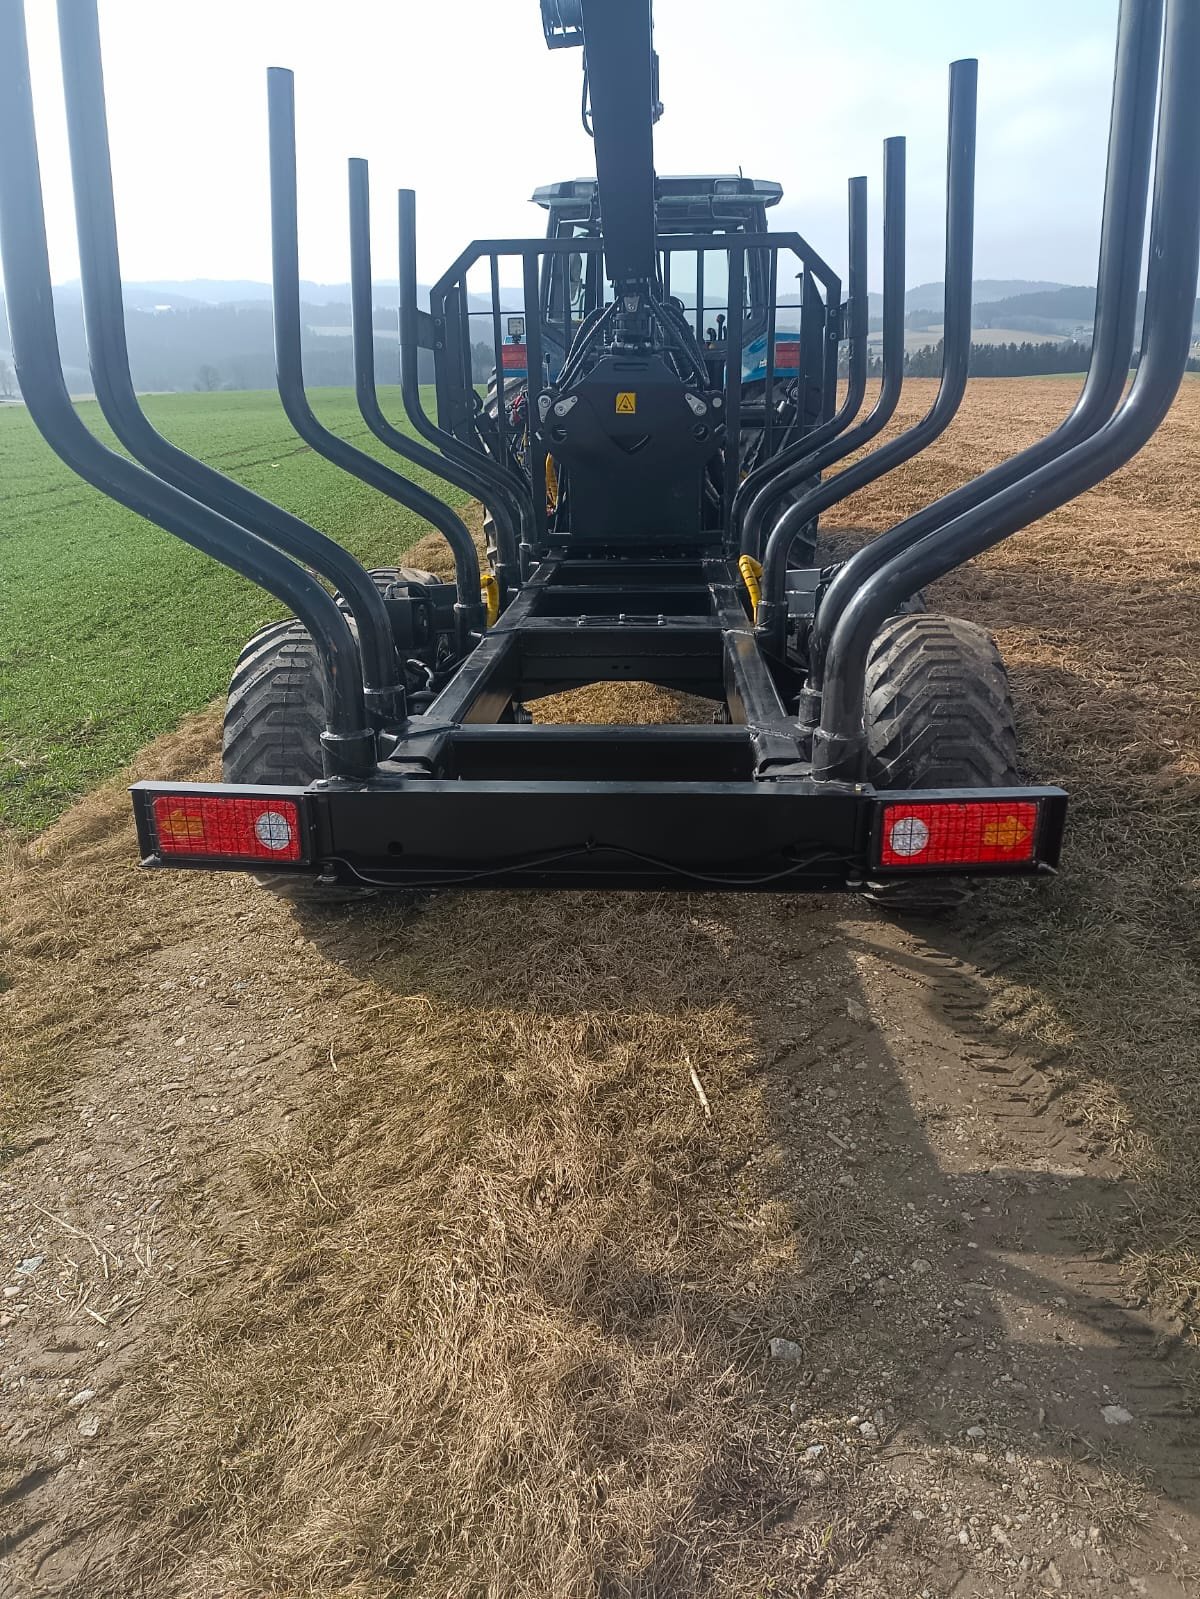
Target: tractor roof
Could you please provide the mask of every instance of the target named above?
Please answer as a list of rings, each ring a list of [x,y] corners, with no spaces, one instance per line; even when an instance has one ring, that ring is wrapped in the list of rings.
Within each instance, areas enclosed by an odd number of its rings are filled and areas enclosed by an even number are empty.
[[[752,207],[777,205],[783,196],[782,185],[770,180],[758,180],[733,174],[656,177],[656,186],[659,229],[683,226],[705,227],[730,221],[745,222]],[[533,201],[565,221],[598,222],[597,179],[579,178],[538,187],[532,197]]]

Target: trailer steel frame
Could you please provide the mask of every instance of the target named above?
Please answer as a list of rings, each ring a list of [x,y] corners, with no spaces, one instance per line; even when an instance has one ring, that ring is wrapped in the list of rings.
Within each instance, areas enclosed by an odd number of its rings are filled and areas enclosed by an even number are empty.
[[[324,701],[323,778],[304,786],[136,784],[133,797],[144,864],[315,873],[325,883],[406,889],[455,886],[821,890],[965,869],[962,860],[907,864],[884,840],[885,818],[916,807],[933,822],[993,804],[1032,818],[1021,857],[970,860],[971,874],[1048,873],[1058,864],[1067,798],[1055,787],[895,790],[867,782],[864,689],[867,653],[882,624],[927,584],[1099,481],[1141,448],[1165,414],[1187,364],[1200,242],[1200,9],[1189,0],[1121,0],[1092,361],[1078,406],[1049,437],[902,522],[833,570],[790,565],[794,537],[840,499],[911,457],[946,428],[962,399],[969,353],[976,63],[952,64],[948,131],[946,317],[942,383],[922,421],[814,486],[813,480],[877,437],[894,413],[903,376],[904,145],[889,139],[884,156],[884,330],[881,396],[865,418],[867,180],[850,180],[847,299],[829,263],[797,232],[656,233],[648,151],[659,104],[648,0],[581,0],[546,32],[555,48],[589,40],[603,234],[583,239],[474,240],[432,286],[428,313],[418,305],[415,196],[398,197],[401,396],[415,439],[383,414],[375,381],[367,164],[349,166],[355,392],[366,424],[397,460],[387,465],[327,431],[311,412],[302,375],[292,74],[273,68],[268,81],[278,391],[297,434],[329,460],[429,520],[454,552],[453,661],[429,667],[429,691],[412,696],[394,619],[433,605],[429,593],[390,594],[322,532],[218,474],[156,434],[137,403],[126,350],[95,0],[58,0],[89,356],[100,406],[133,461],[107,449],[84,428],[66,393],[57,346],[21,0],[0,0],[0,236],[16,369],[30,415],[52,446],[88,482],[269,590],[300,618],[316,650]],[[560,392],[542,357],[541,286],[574,255],[603,255],[615,292],[597,320],[656,327],[695,354],[697,377],[688,392],[706,462],[701,520],[693,536],[583,542],[544,491]],[[733,294],[717,348],[683,327],[670,299],[672,259],[685,251],[697,257],[697,324],[704,322],[704,259],[725,255],[729,284],[741,284],[750,252],[761,252],[769,286],[763,395],[747,402],[742,377],[743,294]],[[285,805],[300,829],[287,863],[168,846],[162,808],[245,800]],[[610,681],[645,681],[707,701],[711,723],[644,727],[530,723],[525,706],[563,690]],[[502,379],[501,262],[519,261],[527,334],[525,457],[516,471]],[[778,420],[779,287],[783,257],[799,264],[799,379],[821,389],[817,424]],[[499,411],[490,445],[471,380],[468,274],[481,265],[488,274]],[[486,604],[476,550],[462,518],[404,473],[402,461],[479,496],[494,519],[497,554]],[[1135,381],[1122,397],[1134,344],[1142,238],[1152,189],[1144,337]],[[439,415],[426,413],[417,379],[420,350],[434,353]],[[741,439],[745,427],[760,428],[766,459],[740,481]],[[590,331],[567,320],[564,357]],[[630,48],[650,69],[621,78]],[[836,404],[837,362],[845,345],[845,396]]]

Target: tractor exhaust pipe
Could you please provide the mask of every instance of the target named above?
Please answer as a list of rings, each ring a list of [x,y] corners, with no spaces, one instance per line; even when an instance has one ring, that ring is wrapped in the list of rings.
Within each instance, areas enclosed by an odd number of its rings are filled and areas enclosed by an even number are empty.
[[[353,476],[424,518],[447,538],[454,555],[458,592],[456,608],[458,645],[465,652],[474,631],[481,626],[480,573],[477,553],[466,527],[452,511],[432,495],[323,427],[313,412],[305,391],[302,362],[293,73],[286,69],[269,68],[268,87],[273,299],[277,387],[284,410],[297,434],[318,453]]]
[[[863,700],[867,654],[880,625],[908,596],[1107,478],[1142,448],[1166,415],[1182,380],[1190,350],[1200,246],[1200,177],[1194,155],[1200,143],[1200,101],[1194,89],[1200,75],[1200,8],[1191,0],[1167,0],[1151,217],[1149,259],[1141,360],[1128,396],[1106,423],[1062,453],[1036,467],[894,557],[861,585],[839,615],[828,644],[820,726],[814,735],[813,775],[816,780],[857,781],[861,772],[864,749]]]
[[[883,272],[883,323],[881,387],[877,402],[865,419],[820,450],[808,453],[794,465],[771,475],[746,509],[741,535],[743,551],[759,558],[762,544],[762,528],[768,511],[790,490],[867,443],[881,432],[894,413],[902,391],[904,366],[905,238],[906,217],[906,140],[892,137],[884,142]],[[851,335],[861,341],[865,369],[868,320],[865,282],[862,294],[862,328]]]
[[[824,659],[836,622],[860,585],[896,556],[954,518],[1058,456],[1095,431],[1110,418],[1124,390],[1134,345],[1142,246],[1144,238],[1162,37],[1162,0],[1123,0],[1119,16],[1091,359],[1083,390],[1067,418],[1048,436],[879,535],[840,568],[822,599],[810,644],[810,685],[817,692],[823,683]],[[859,471],[854,467],[828,485],[833,490]],[[862,485],[856,477],[838,498]]]
[[[945,431],[957,412],[965,391],[970,356],[973,268],[974,190],[978,64],[969,58],[951,64],[948,130],[946,239],[942,374],[932,407],[920,421],[854,465],[819,486],[790,507],[773,530],[766,547],[762,585],[765,607],[761,622],[774,650],[783,650],[786,625],[786,562],[793,538],[807,524],[845,496],[912,458]]]
[[[437,475],[474,495],[479,493],[478,482],[441,455],[409,438],[387,420],[379,403],[375,367],[370,219],[369,170],[367,161],[355,157],[349,161],[349,199],[352,323],[356,396],[361,415],[373,434],[401,457]],[[512,547],[502,564],[508,570],[498,573],[503,593],[516,576],[515,541],[504,507],[497,522],[504,542]],[[441,502],[430,496],[445,526],[456,524],[453,542],[456,548],[472,538],[463,520]]]
[[[322,743],[326,775],[366,779],[376,770],[376,739],[368,724],[358,649],[344,616],[319,582],[261,538],[106,447],[84,426],[69,397],[62,371],[54,312],[22,0],[0,0],[0,246],[15,367],[29,414],[48,444],[78,475],[110,497],[272,593],[308,627],[321,662],[326,722]]]
[[[318,572],[343,592],[357,625],[368,709],[380,723],[393,725],[406,717],[405,694],[387,612],[377,586],[360,563],[331,538],[175,446],[155,429],[140,408],[131,377],[126,336],[96,0],[58,0],[58,18],[89,362],[99,405],[117,437],[136,459],[163,479]]]

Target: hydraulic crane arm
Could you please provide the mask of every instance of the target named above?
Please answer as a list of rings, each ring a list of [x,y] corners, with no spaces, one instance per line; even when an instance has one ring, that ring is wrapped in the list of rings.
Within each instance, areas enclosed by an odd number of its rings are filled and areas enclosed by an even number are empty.
[[[607,273],[619,295],[648,295],[657,277],[653,125],[660,113],[657,58],[652,47],[652,0],[542,0],[543,25],[549,47],[558,48],[583,45],[586,80],[585,99],[590,95],[590,130],[594,139],[598,189]]]

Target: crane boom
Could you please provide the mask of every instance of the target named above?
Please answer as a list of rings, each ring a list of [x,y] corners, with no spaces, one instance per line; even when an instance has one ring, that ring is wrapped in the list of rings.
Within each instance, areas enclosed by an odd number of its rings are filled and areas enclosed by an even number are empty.
[[[590,131],[594,140],[598,190],[607,274],[619,295],[648,295],[657,277],[653,125],[660,113],[657,58],[652,46],[652,0],[542,0],[543,25],[550,48],[583,45],[586,93],[590,98]]]

